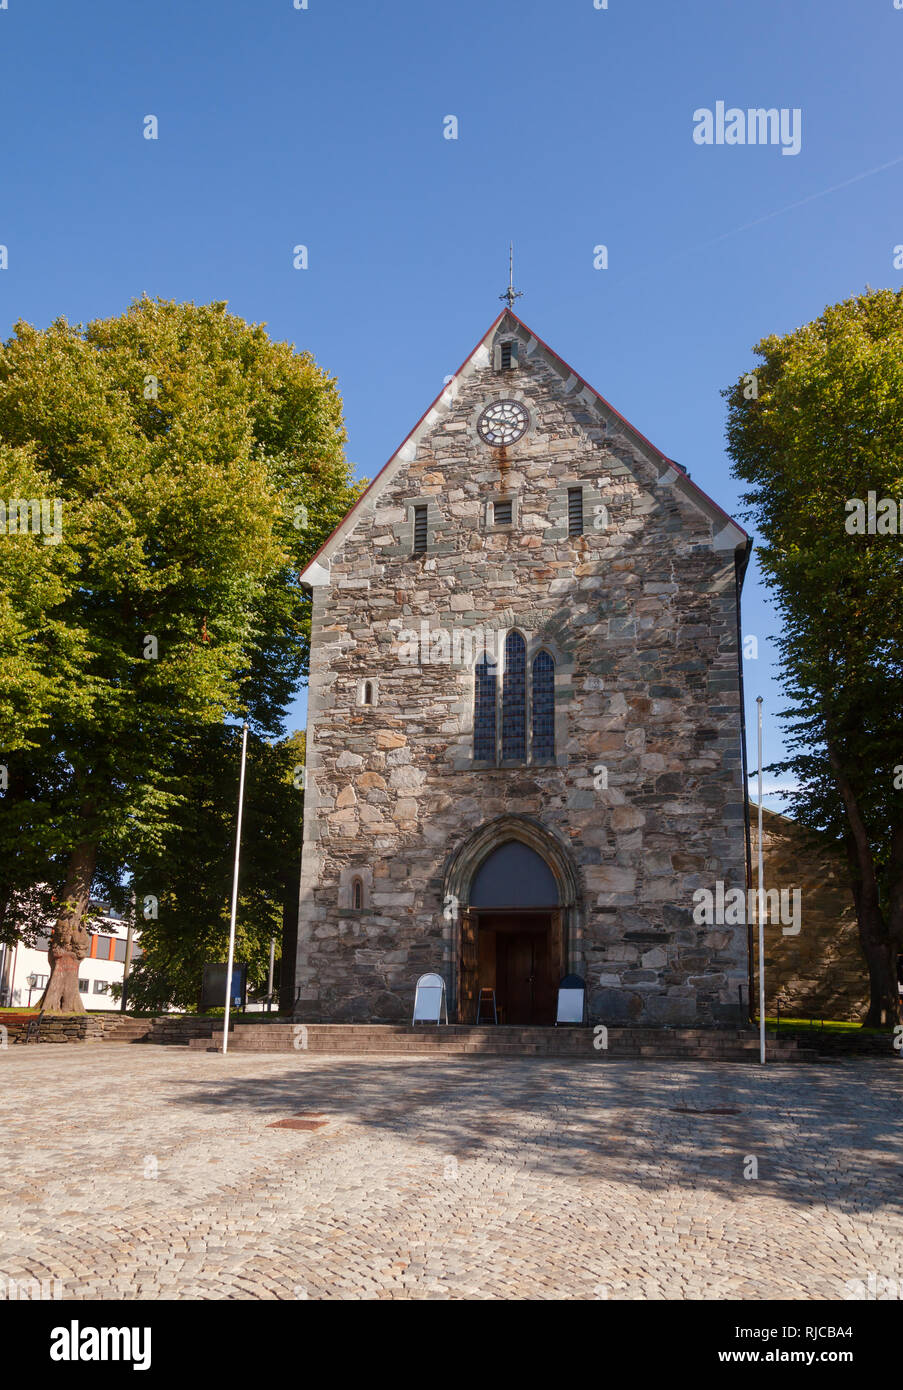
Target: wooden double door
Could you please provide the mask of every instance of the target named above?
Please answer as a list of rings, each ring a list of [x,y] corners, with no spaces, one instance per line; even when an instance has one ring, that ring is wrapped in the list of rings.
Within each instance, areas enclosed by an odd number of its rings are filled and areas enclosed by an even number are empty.
[[[458,1018],[462,1022],[475,1022],[480,989],[494,989],[500,1024],[553,1024],[558,984],[563,973],[561,917],[560,909],[520,911],[470,911],[463,919]]]

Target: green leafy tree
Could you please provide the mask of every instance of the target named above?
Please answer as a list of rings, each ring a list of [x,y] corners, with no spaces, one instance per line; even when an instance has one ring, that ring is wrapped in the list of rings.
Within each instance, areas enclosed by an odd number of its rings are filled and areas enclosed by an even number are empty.
[[[757,553],[784,625],[778,648],[786,691],[790,757],[774,768],[794,773],[801,786],[792,806],[801,822],[832,833],[844,845],[870,984],[869,1026],[900,1020],[896,962],[903,947],[903,451],[903,292],[871,291],[826,309],[820,318],[787,335],[766,337],[755,349],[761,361],[729,391],[728,439],[735,475],[751,486],[743,497],[764,539]]]
[[[23,935],[30,943],[45,926],[54,906],[53,891],[45,881],[48,845],[53,844],[53,809],[59,777],[40,752],[51,725],[71,717],[79,707],[78,677],[86,656],[86,632],[80,625],[67,623],[59,612],[69,588],[74,584],[78,561],[73,529],[60,526],[62,510],[55,507],[51,476],[37,464],[32,446],[13,447],[0,439],[0,732],[0,820],[12,833],[0,836],[0,940],[10,944]]]
[[[136,861],[133,868],[143,955],[130,974],[127,990],[129,1006],[144,1011],[192,1007],[198,1002],[204,963],[227,960],[239,773],[241,730],[233,726],[217,726],[204,731],[194,744],[182,779],[190,791],[175,832],[165,836],[157,852]],[[247,759],[236,934],[236,960],[247,964],[249,984],[257,993],[266,988],[271,939],[281,943],[296,913],[299,885],[303,793],[294,769],[304,761],[304,733],[276,743],[249,735]],[[142,905],[146,896],[158,904],[158,917],[142,921]]]
[[[51,978],[42,1003],[49,1010],[79,1011],[78,962],[89,946],[84,913],[97,878],[113,883],[124,867],[163,850],[176,832],[191,793],[193,753],[204,733],[246,715],[255,738],[280,737],[286,706],[304,671],[309,649],[309,604],[296,582],[298,571],[338,522],[360,490],[350,484],[338,391],[313,359],[226,312],[226,305],[193,306],[144,298],[122,316],[81,327],[59,320],[42,332],[20,322],[0,352],[0,496],[26,488],[62,504],[62,539],[51,546],[35,533],[0,537],[6,555],[0,620],[13,639],[0,650],[0,749],[18,793],[0,797],[0,859],[14,862],[0,888],[8,905],[38,880],[57,896],[58,910],[50,948]],[[40,581],[23,600],[30,572]]]

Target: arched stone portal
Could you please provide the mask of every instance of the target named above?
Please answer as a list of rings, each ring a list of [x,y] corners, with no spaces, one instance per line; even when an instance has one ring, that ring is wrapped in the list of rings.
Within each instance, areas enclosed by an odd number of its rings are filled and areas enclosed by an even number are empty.
[[[477,828],[450,856],[444,872],[443,894],[446,944],[452,982],[452,1003],[460,1022],[474,1022],[479,988],[494,987],[504,1023],[552,1023],[555,991],[561,975],[582,969],[582,897],[578,873],[569,852],[557,836],[529,816],[506,815]]]

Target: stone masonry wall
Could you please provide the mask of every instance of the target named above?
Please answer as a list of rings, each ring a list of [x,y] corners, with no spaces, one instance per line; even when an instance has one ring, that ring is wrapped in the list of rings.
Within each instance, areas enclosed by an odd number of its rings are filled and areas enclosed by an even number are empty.
[[[357,524],[331,559],[329,584],[315,587],[296,1016],[307,1021],[410,1019],[414,980],[427,969],[443,973],[455,1002],[456,929],[443,912],[444,873],[450,856],[477,827],[506,814],[532,817],[565,847],[575,866],[582,897],[572,913],[568,967],[587,975],[592,1019],[621,1024],[725,1024],[739,1021],[738,985],[747,985],[746,927],[696,927],[692,916],[693,890],[721,878],[728,886],[746,885],[734,550],[714,548],[712,518],[666,479],[664,465],[520,326],[520,365],[498,373],[487,359],[460,378],[454,400],[421,437],[413,454],[359,507]],[[555,761],[539,766],[492,768],[473,765],[473,665],[401,660],[405,633],[423,623],[434,630],[503,634],[513,626],[555,655],[558,730]],[[488,449],[475,432],[479,411],[495,398],[521,400],[532,416],[528,435],[507,449]],[[411,506],[429,502],[430,550],[413,555]],[[567,537],[567,488],[584,487],[585,535]],[[514,497],[516,521],[509,533],[487,522],[487,498]],[[356,872],[365,876],[364,908],[353,910],[349,883]],[[364,679],[374,681],[376,706],[359,704]]]
[[[782,1017],[812,1018],[857,1021],[866,1016],[869,1000],[868,968],[859,943],[858,926],[842,849],[791,820],[765,809],[763,815],[765,885],[801,889],[800,933],[784,935],[781,925],[765,923],[766,1015],[774,1018],[779,1002]],[[757,810],[752,808],[753,865],[758,855]],[[758,971],[758,932],[754,934],[754,961]]]
[[[81,1043],[102,1041],[111,1024],[107,1020],[90,1015],[66,1015],[58,1016],[48,1015],[41,1019],[37,1041],[44,1043]],[[23,1015],[13,1015],[8,1026],[8,1043],[25,1043],[29,1019]],[[0,1013],[0,1024],[4,1024],[4,1016]]]

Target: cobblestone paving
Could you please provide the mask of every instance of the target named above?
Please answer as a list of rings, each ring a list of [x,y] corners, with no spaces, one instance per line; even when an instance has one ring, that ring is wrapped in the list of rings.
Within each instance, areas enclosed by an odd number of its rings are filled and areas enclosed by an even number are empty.
[[[641,1298],[845,1298],[847,1280],[903,1276],[901,1065],[862,1059],[808,1067],[553,1059],[448,1059],[191,1054],[175,1047],[99,1045],[12,1047],[0,1054],[0,1274],[5,1279],[59,1279],[64,1299]],[[329,1124],[309,1131],[268,1127],[277,1120],[320,1114]],[[675,1110],[737,1109],[737,1114],[681,1114]]]

